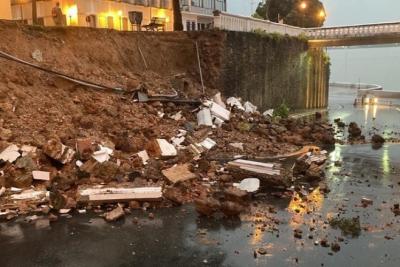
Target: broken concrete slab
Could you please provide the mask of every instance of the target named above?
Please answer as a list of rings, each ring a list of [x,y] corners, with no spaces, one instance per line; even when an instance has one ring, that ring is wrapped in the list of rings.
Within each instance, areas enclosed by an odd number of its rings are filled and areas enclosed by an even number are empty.
[[[149,159],[150,159],[148,154],[146,150],[144,150],[137,153],[137,155],[141,158],[143,165],[146,165]]]
[[[170,157],[175,156],[177,155],[177,151],[175,147],[170,143],[167,140],[163,139],[157,139],[157,142],[159,146],[161,152],[161,156],[166,157]]]
[[[265,111],[262,115],[265,117],[273,117],[274,111],[274,109],[269,109]]]
[[[230,118],[230,111],[226,109],[220,105],[214,102],[209,101],[211,102],[211,103],[209,107],[212,115],[225,121],[228,121]],[[207,102],[206,105],[208,104]]]
[[[253,161],[237,159],[228,163],[228,165],[238,167],[241,169],[257,173],[260,173],[270,175],[280,175],[280,170],[275,168],[277,164],[271,163],[266,163]]]
[[[107,161],[110,159],[110,155],[112,155],[113,151],[112,149],[104,146],[99,145],[100,149],[100,150],[93,152],[93,154],[92,156],[97,162],[102,163]]]
[[[197,113],[197,118],[198,124],[199,126],[203,125],[208,126],[213,126],[212,118],[211,114],[211,110],[209,108],[205,108],[201,110]]]
[[[125,202],[129,202],[133,200],[137,200],[156,201],[161,200],[162,196],[162,187],[136,187],[122,188],[99,186],[93,187],[84,187],[78,189],[78,202],[103,203],[110,203]]]
[[[32,175],[34,180],[49,181],[50,181],[50,172],[42,171],[32,171]]]
[[[20,193],[14,194],[13,194],[9,197],[14,200],[38,200],[46,198],[47,200],[49,197],[49,191],[43,190],[38,190],[28,189],[30,190],[25,190]]]
[[[222,97],[220,92],[218,92],[218,93],[214,95],[212,101],[213,99],[213,103],[214,102],[226,109],[226,105],[225,104],[222,100]]]
[[[235,107],[240,110],[245,110],[245,109],[242,104],[241,101],[241,99],[234,97],[229,97],[226,101],[227,104],[232,107]]]
[[[37,147],[32,146],[28,145],[22,145],[21,149],[22,155],[23,157],[29,155],[34,156],[37,150]]]
[[[244,103],[244,108],[246,113],[253,113],[257,111],[257,106],[254,105],[250,102],[248,101]]]
[[[213,148],[216,144],[216,142],[210,138],[206,138],[205,140],[200,143],[200,145],[204,147],[204,148],[209,150]]]
[[[104,216],[105,220],[109,222],[117,221],[118,220],[125,216],[125,214],[123,208],[120,206],[118,206],[118,207],[109,212],[105,213]]]
[[[19,152],[19,147],[16,145],[13,144],[9,146],[4,150],[0,153],[0,160],[7,161],[11,163],[13,163],[16,159],[20,157],[21,155]]]
[[[43,152],[48,156],[53,159],[58,161],[63,164],[65,164],[71,162],[75,154],[74,150],[62,144],[61,142],[54,139],[50,139],[46,144],[43,149]]]
[[[168,169],[162,171],[163,174],[170,182],[174,184],[178,182],[181,182],[193,179],[195,179],[197,176],[189,170],[190,166],[189,164],[180,164],[172,167]]]

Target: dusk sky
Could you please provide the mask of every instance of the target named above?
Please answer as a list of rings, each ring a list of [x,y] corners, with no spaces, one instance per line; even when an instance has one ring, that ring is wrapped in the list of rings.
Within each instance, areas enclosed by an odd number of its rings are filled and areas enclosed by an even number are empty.
[[[328,16],[326,26],[331,25],[354,24],[364,23],[383,22],[396,20],[400,20],[400,0],[327,0],[323,0]],[[228,0],[228,12],[243,15],[251,15],[254,11],[252,7],[255,9],[259,1],[255,0]]]
[[[331,81],[342,82],[358,82],[371,83],[383,85],[385,89],[400,91],[400,78],[398,74],[400,67],[400,47],[395,46],[389,47],[378,47],[370,48],[366,47],[343,49],[329,49],[329,53],[331,60]],[[400,0],[323,0],[328,17],[325,26],[334,26],[371,23],[395,21],[400,21]],[[248,16],[253,14],[252,5],[254,9],[260,1],[254,0],[228,0],[228,12]]]

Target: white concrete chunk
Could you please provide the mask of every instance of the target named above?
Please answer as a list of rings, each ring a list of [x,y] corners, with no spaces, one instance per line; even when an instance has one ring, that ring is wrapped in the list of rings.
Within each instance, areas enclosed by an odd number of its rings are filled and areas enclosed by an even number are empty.
[[[110,156],[113,152],[113,150],[107,147],[101,146],[100,144],[100,149],[99,151],[95,151],[92,156],[95,160],[101,163],[102,163],[109,160],[110,158]]]
[[[137,153],[137,155],[141,158],[144,165],[146,165],[148,160],[149,160],[149,156],[146,150],[144,150]]]
[[[213,126],[212,118],[210,109],[209,108],[205,108],[201,110],[197,113],[197,115],[198,125]]]
[[[172,156],[176,156],[177,155],[177,151],[175,147],[166,140],[164,139],[157,139],[157,141],[161,151],[161,156],[168,157]]]
[[[257,111],[257,106],[253,105],[251,102],[247,101],[248,102],[245,102],[244,106],[246,114],[247,113],[253,113]]]
[[[214,102],[213,102],[211,106],[211,114],[225,121],[229,120],[230,118],[230,111],[221,106]]]
[[[11,163],[15,161],[15,160],[21,156],[20,152],[19,154],[19,150],[18,146],[17,146],[13,144],[13,145],[8,146],[7,148],[0,153],[0,159],[4,161],[7,161]]]
[[[50,181],[50,172],[42,171],[32,171],[33,179],[38,180],[46,181]]]
[[[209,149],[213,148],[216,144],[217,143],[213,140],[209,138],[206,138],[205,140],[200,143],[200,145],[209,150]]]

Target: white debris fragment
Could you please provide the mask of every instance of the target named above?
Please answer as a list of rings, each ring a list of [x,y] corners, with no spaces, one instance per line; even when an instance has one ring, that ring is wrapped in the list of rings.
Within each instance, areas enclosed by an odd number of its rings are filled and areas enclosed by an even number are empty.
[[[33,179],[38,180],[46,181],[50,181],[50,172],[42,171],[32,171],[32,173]]]
[[[257,106],[253,105],[251,102],[247,101],[246,103],[245,101],[244,108],[246,113],[253,113],[257,111]]]
[[[181,149],[182,147],[181,143],[182,144],[185,140],[185,137],[183,136],[179,137],[173,137],[171,140],[172,144],[173,143],[176,148]]]
[[[61,214],[66,214],[70,212],[72,210],[70,209],[60,209],[59,212]]]
[[[36,153],[37,149],[36,147],[27,145],[23,145],[21,148],[22,154],[23,157],[29,154],[33,154]]]
[[[229,164],[228,165],[234,166],[239,168],[245,170],[252,172],[270,175],[280,175],[280,170],[275,168],[276,167],[274,163],[267,163],[238,159],[227,163]]]
[[[164,116],[166,114],[160,111],[159,112],[158,110],[157,115],[159,118],[163,118]]]
[[[17,193],[22,192],[22,189],[14,187],[11,187],[10,190],[12,193]]]
[[[78,209],[78,213],[81,214],[86,214],[87,212],[87,210],[85,209]]]
[[[49,191],[44,191],[46,190],[41,191],[37,191],[30,189],[28,190],[23,191],[20,193],[11,195],[11,199],[16,200],[39,200],[43,198],[48,198],[49,196]]]
[[[178,121],[182,119],[183,115],[182,116],[182,111],[180,111],[175,114],[168,117],[172,119],[174,119],[172,120]]]
[[[264,117],[273,117],[274,109],[268,109],[270,110],[266,110],[263,114]]]
[[[20,157],[21,155],[19,152],[19,147],[13,144],[9,146],[4,150],[0,153],[0,159],[4,161],[9,161],[7,162],[13,163],[16,159]]]
[[[144,150],[137,153],[137,155],[141,158],[144,165],[146,165],[149,159],[150,159],[148,154],[146,150]]]
[[[79,202],[100,202],[98,203],[126,202],[132,200],[158,200],[162,198],[162,187],[151,187],[129,188],[119,188],[111,187],[95,186],[90,188],[80,189],[78,190],[79,196]]]
[[[217,143],[213,140],[209,138],[206,138],[205,140],[200,143],[200,145],[209,150],[209,149],[213,148],[216,144]]]
[[[224,122],[225,121],[217,117],[213,116],[213,122],[216,126],[221,127]]]
[[[198,125],[213,126],[212,118],[210,109],[208,108],[204,108],[197,113],[197,117]]]
[[[210,101],[207,101],[203,104],[209,107],[212,115],[225,121],[228,121],[230,118],[230,111],[226,109],[220,105],[214,102]]]
[[[226,102],[229,106],[234,107],[235,107],[240,110],[245,110],[245,109],[242,104],[240,99],[233,97],[229,97],[231,98],[228,98]]]
[[[161,151],[161,156],[168,157],[172,156],[176,156],[177,155],[177,151],[175,147],[166,140],[164,139],[157,139],[157,141]]]
[[[37,49],[33,51],[32,54],[32,58],[36,60],[37,62],[41,62],[43,61],[43,57],[42,52],[38,49]]]
[[[100,163],[102,163],[109,160],[110,159],[110,155],[112,155],[113,151],[113,150],[107,147],[99,145],[100,149],[100,150],[94,152],[92,156],[94,159]]]
[[[246,191],[250,193],[255,192],[259,189],[260,185],[260,180],[257,178],[248,178],[243,180],[239,183],[235,183],[232,185],[242,190]]]
[[[220,92],[218,93],[215,95],[214,94],[213,101],[216,103],[226,109],[226,105],[225,104],[222,100],[221,94]]]
[[[76,166],[79,167],[81,167],[84,163],[82,161],[78,160],[76,162]]]

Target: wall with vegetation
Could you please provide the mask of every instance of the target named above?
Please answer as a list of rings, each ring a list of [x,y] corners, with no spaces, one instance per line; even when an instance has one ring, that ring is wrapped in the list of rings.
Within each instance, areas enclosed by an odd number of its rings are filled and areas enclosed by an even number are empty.
[[[224,94],[230,96],[238,96],[253,103],[263,109],[274,108],[284,103],[292,109],[298,109],[326,107],[328,98],[329,64],[323,50],[309,50],[305,39],[289,37],[276,34],[231,32],[226,32],[218,85],[219,88],[223,88]]]

